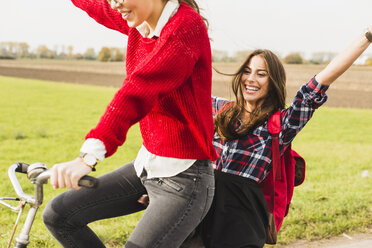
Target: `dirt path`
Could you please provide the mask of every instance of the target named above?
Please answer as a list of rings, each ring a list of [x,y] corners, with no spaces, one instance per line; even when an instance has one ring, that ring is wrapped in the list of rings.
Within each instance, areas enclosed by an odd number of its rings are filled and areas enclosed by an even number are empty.
[[[279,245],[275,248],[367,248],[372,247],[372,229],[368,229],[366,233],[358,233],[350,235],[344,234],[330,239],[326,239],[314,241],[296,241],[288,245]],[[273,248],[276,246],[267,246]]]

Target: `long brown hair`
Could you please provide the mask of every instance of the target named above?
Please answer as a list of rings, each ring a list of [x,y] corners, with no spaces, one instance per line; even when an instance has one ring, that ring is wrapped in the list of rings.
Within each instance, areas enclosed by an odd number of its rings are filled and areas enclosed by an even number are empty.
[[[235,96],[235,101],[216,116],[214,120],[215,130],[223,140],[232,140],[246,135],[258,126],[263,124],[268,118],[273,113],[284,108],[285,106],[286,91],[285,87],[286,81],[286,75],[283,65],[278,57],[272,51],[259,49],[252,52],[236,73],[231,75],[233,76],[232,85],[232,89]],[[245,101],[243,96],[241,79],[246,68],[254,56],[260,56],[265,61],[269,77],[269,86],[267,95],[257,103],[256,107],[249,115],[248,121],[244,123],[240,123],[240,119],[245,111]],[[239,128],[237,127],[241,124]]]

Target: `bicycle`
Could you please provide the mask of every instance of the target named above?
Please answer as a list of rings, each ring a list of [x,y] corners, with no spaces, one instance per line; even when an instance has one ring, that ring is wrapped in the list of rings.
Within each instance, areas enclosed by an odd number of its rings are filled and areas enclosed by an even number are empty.
[[[43,202],[43,185],[47,183],[50,176],[50,171],[44,163],[35,163],[30,165],[25,163],[15,163],[8,168],[8,175],[15,191],[18,197],[0,197],[0,204],[5,206],[18,213],[16,221],[7,247],[10,248],[21,215],[26,204],[30,205],[26,219],[19,235],[15,240],[15,248],[26,248],[29,243],[30,232],[38,209]],[[26,174],[31,183],[35,185],[35,194],[34,196],[24,193],[16,175],[16,172]],[[83,176],[79,182],[79,186],[93,188],[97,187],[98,183],[98,179],[88,176]],[[18,201],[20,202],[18,206],[14,206],[4,201]]]

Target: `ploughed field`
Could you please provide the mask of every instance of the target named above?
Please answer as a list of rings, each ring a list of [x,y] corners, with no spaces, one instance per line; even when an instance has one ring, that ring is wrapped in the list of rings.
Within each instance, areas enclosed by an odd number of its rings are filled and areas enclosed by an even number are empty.
[[[125,62],[117,62],[75,61],[37,60],[0,60],[0,75],[24,78],[30,78],[46,80],[84,84],[100,85],[112,87],[120,87],[125,77]],[[353,66],[331,86],[328,92],[329,98],[325,106],[339,107],[362,108],[372,108],[372,67],[362,66]],[[305,82],[322,70],[325,65],[285,65],[287,76],[287,102],[290,103],[301,84]],[[229,98],[233,98],[230,88],[231,77],[222,75],[213,70],[213,84],[212,91],[213,95]],[[213,66],[220,71],[226,73],[232,73],[236,71],[240,64],[236,63],[215,63]]]

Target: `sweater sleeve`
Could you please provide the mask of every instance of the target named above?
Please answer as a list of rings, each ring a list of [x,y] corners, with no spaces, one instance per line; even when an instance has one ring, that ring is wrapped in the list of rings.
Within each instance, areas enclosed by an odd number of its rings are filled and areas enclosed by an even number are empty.
[[[120,13],[116,10],[112,9],[109,3],[105,0],[71,0],[74,5],[84,11],[92,18],[98,23],[103,25],[108,28],[118,31],[124,34],[128,35],[129,28],[126,21],[122,17]]]
[[[134,124],[139,121],[163,98],[186,82],[192,73],[199,55],[198,49],[189,49],[198,45],[198,39],[187,39],[194,41],[184,43],[179,40],[177,34],[175,33],[164,40],[159,41],[159,43],[134,70],[124,81],[123,85],[115,95],[96,127],[87,134],[86,138],[95,138],[104,142],[107,151],[106,157],[110,156],[116,151],[117,147],[124,143],[128,129]]]
[[[293,140],[298,133],[307,123],[312,117],[315,110],[325,103],[328,97],[326,93],[328,86],[321,85],[315,80],[315,76],[310,81],[306,83],[300,88],[295,97],[290,107],[282,111],[282,131],[280,134],[281,146],[284,145],[284,147],[288,146]]]

